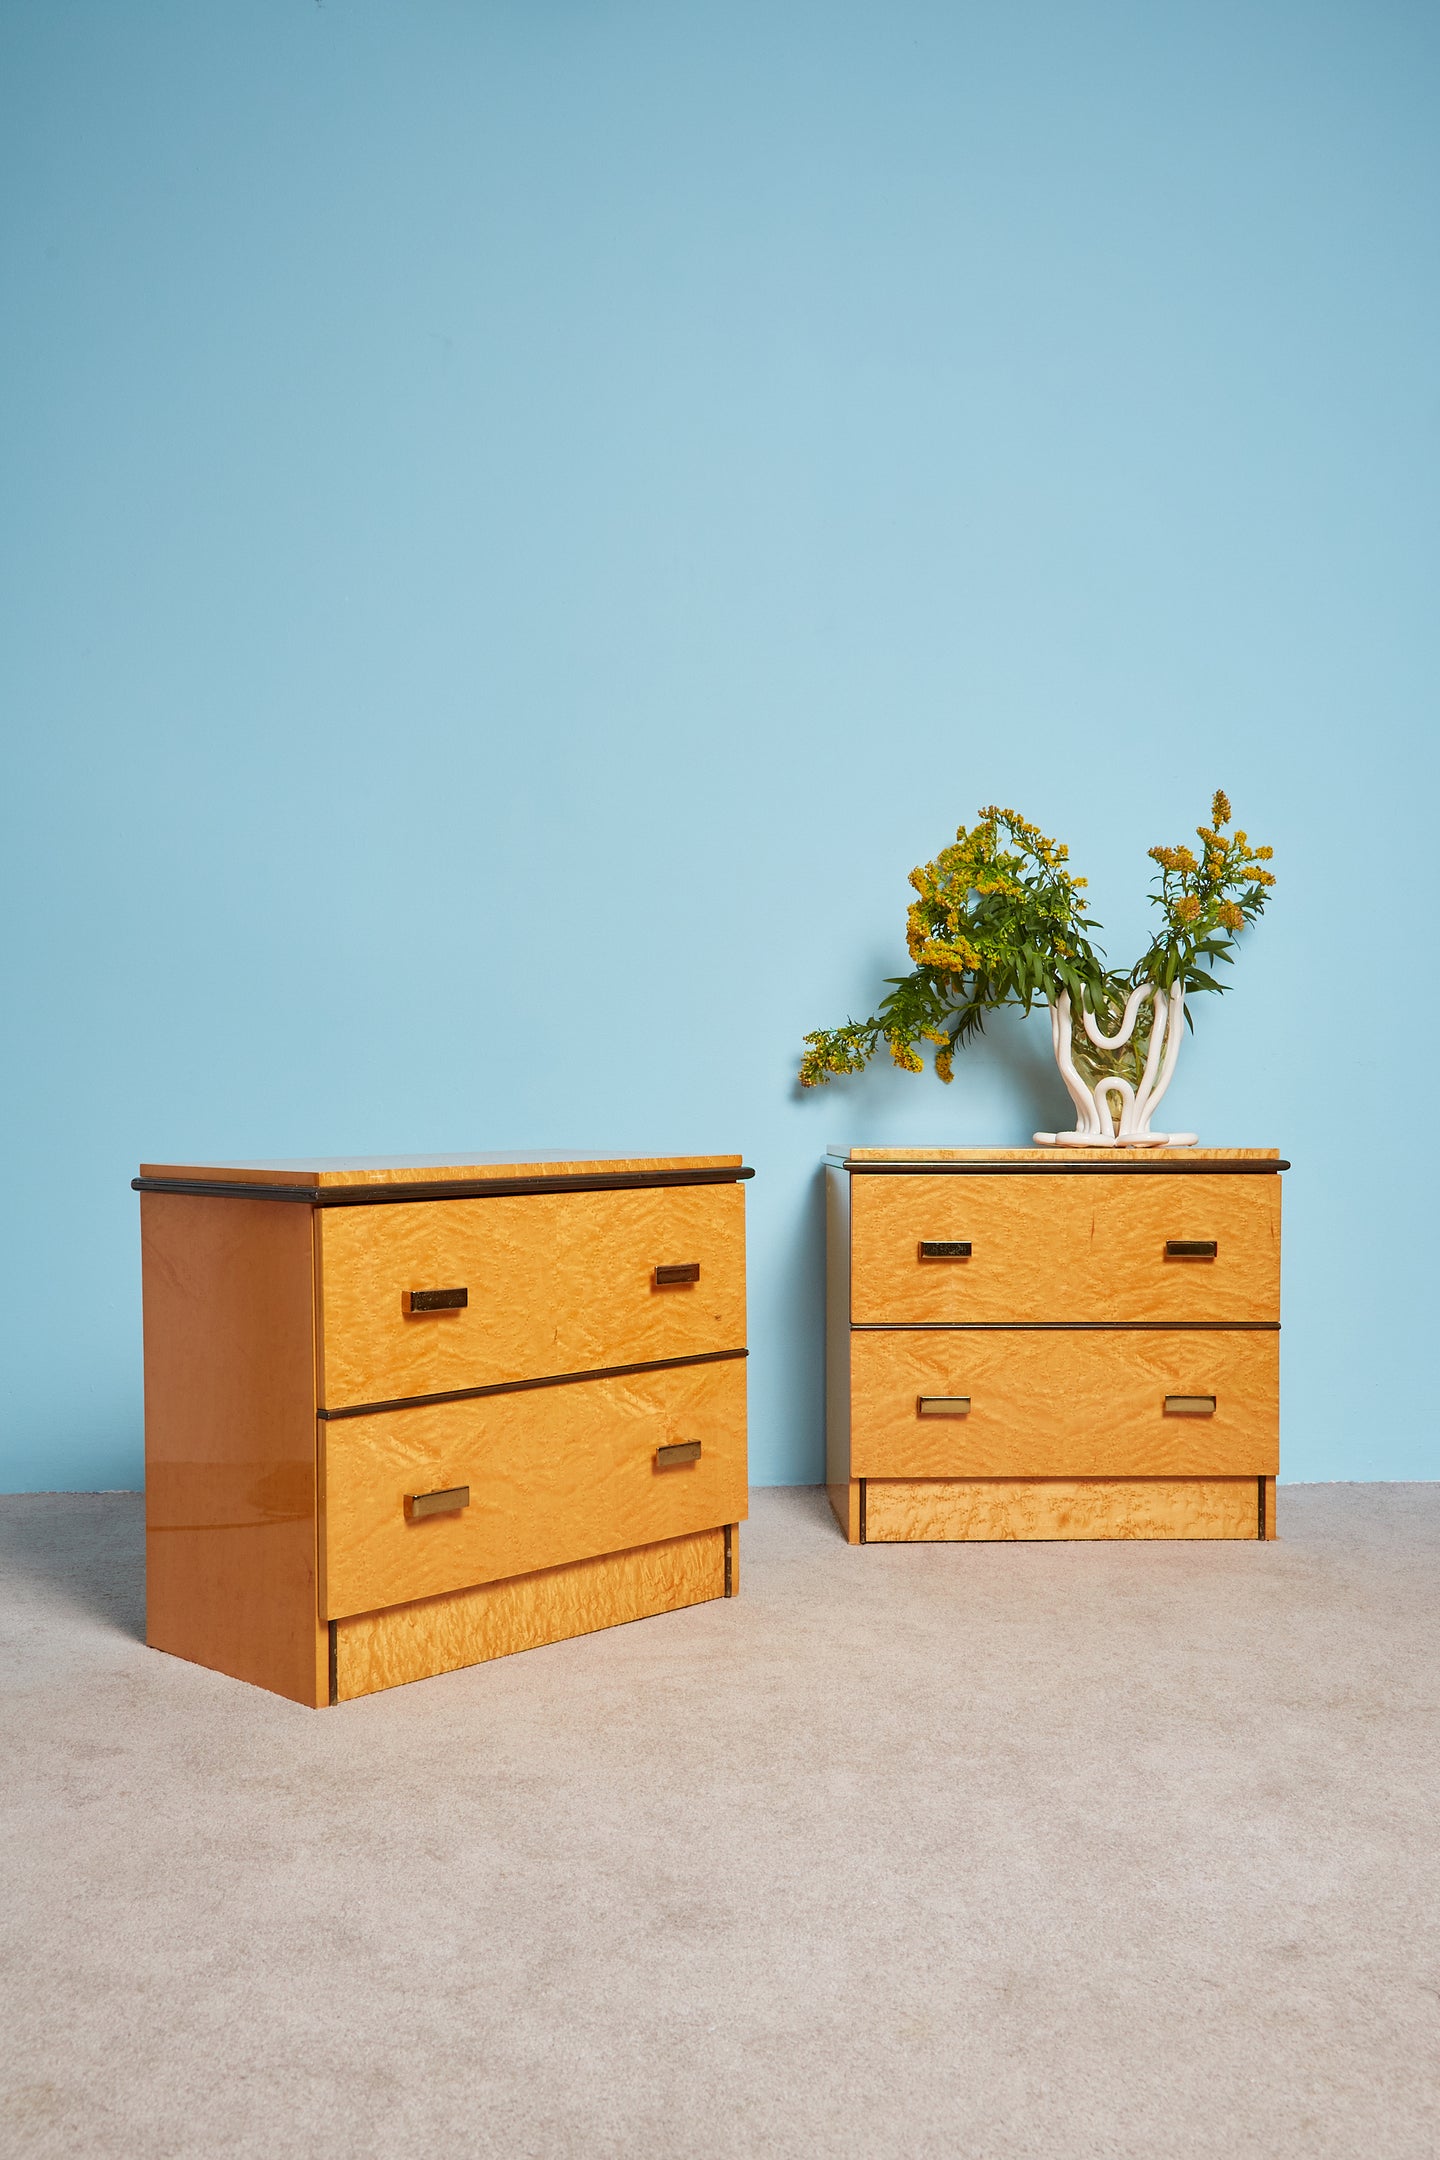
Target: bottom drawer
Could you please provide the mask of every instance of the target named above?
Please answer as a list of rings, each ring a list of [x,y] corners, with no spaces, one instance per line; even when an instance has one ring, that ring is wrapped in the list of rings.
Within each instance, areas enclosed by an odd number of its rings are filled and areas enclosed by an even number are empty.
[[[866,1479],[1273,1476],[1278,1468],[1278,1335],[1267,1331],[1075,1331],[861,1330],[851,1338],[851,1476]]]
[[[735,1360],[327,1421],[322,1427],[322,1616],[336,1619],[738,1522],[747,1514],[744,1362]],[[418,1516],[412,1508],[416,1497],[468,1488],[468,1504]],[[697,1441],[695,1458],[661,1466],[657,1449]]]

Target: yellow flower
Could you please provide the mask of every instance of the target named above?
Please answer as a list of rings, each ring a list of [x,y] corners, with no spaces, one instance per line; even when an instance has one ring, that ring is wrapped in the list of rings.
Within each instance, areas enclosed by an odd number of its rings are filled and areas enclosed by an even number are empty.
[[[1232,814],[1230,802],[1223,790],[1217,790],[1213,796],[1211,814],[1213,824],[1217,827],[1223,827],[1230,822]]]
[[[965,938],[957,938],[951,943],[930,935],[912,953],[918,964],[949,972],[963,972],[983,969],[983,959],[977,949]]]

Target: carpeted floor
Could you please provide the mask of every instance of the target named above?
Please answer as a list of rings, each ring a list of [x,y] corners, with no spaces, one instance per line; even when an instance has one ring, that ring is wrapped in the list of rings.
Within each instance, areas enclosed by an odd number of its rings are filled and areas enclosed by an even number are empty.
[[[314,2156],[314,2160],[791,2155],[1019,2160],[1321,2155],[1340,2160],[1433,2160],[1440,2148],[1439,1486],[1282,1487],[1279,1544],[844,1547],[815,1492],[759,1492],[743,1539],[743,1595],[316,1714],[143,1648],[140,1501],[129,1495],[0,1500],[0,1799],[4,1820],[0,2148],[9,2157]]]

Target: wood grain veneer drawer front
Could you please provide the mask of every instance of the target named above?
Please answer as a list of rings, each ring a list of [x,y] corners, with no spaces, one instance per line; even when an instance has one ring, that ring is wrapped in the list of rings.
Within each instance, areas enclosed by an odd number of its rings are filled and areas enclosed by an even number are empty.
[[[855,1324],[877,1323],[1279,1320],[1280,1182],[1279,1176],[1053,1174],[1030,1176],[853,1176],[851,1316]],[[969,1252],[922,1257],[921,1245],[969,1248]]]
[[[322,1424],[324,1615],[337,1618],[737,1522],[747,1515],[744,1361],[714,1364],[381,1413]],[[407,1504],[416,1495],[467,1490],[468,1504],[416,1519]],[[697,1442],[698,1457],[658,1468],[657,1449]]]
[[[852,1475],[869,1479],[1273,1476],[1278,1468],[1278,1335],[1268,1332],[1106,1332],[860,1332],[852,1338]],[[920,1401],[956,1407],[921,1413]]]
[[[738,1348],[745,1342],[744,1200],[741,1186],[726,1185],[527,1195],[321,1210],[317,1216],[321,1318],[321,1402],[330,1409],[596,1368]],[[464,1304],[407,1311],[415,1293],[464,1291]],[[665,1273],[694,1271],[696,1279],[665,1280]]]

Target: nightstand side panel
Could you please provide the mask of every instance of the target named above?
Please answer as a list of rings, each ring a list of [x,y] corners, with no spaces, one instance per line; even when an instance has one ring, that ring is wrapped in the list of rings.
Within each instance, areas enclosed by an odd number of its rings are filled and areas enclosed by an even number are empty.
[[[313,1707],[328,1701],[328,1631],[318,1618],[312,1214],[304,1205],[146,1192],[141,1203],[144,1304],[146,1475],[147,1639],[151,1645]]]
[[[858,1542],[858,1513],[851,1472],[851,1329],[850,1306],[851,1252],[850,1179],[848,1172],[832,1162],[825,1166],[826,1212],[826,1364],[825,1387],[826,1486],[835,1515],[850,1542]]]

